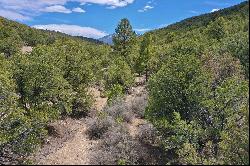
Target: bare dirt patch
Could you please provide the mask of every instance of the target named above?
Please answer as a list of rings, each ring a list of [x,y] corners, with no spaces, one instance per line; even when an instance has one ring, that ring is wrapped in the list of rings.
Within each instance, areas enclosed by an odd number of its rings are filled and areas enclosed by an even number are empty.
[[[100,111],[106,106],[107,102],[108,99],[104,97],[102,97],[101,92],[96,88],[91,87],[90,89],[89,87],[89,93],[93,95],[91,96],[93,96],[95,101],[94,104],[93,108],[97,110],[98,111]]]
[[[23,46],[21,49],[21,51],[23,54],[32,52],[32,49],[34,49],[30,46]]]
[[[89,165],[92,163],[90,158],[96,154],[96,149],[100,143],[101,139],[95,140],[89,138],[87,132],[87,124],[86,119],[71,119],[70,118],[56,122],[55,126],[61,126],[59,132],[60,137],[51,136],[47,139],[45,144],[43,146],[33,157],[35,159],[35,163],[41,165]],[[137,78],[137,86],[132,88],[131,94],[126,96],[124,102],[132,107],[135,99],[143,95],[145,95],[146,91],[144,83],[144,78],[140,77],[142,78]],[[134,116],[132,120],[126,124],[130,136],[135,140],[139,130],[140,126],[147,124],[147,121],[139,117]],[[97,111],[102,111],[107,103],[107,98],[101,97],[101,92],[96,88],[90,88],[89,91],[94,97],[95,101],[93,108]]]

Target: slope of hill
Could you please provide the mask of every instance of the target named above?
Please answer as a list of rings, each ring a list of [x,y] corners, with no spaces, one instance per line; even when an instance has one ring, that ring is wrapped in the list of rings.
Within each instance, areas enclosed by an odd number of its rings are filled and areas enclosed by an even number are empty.
[[[168,26],[164,28],[159,29],[147,32],[153,36],[154,40],[153,44],[155,45],[157,54],[169,54],[169,52],[176,53],[181,52],[181,50],[186,51],[190,53],[200,54],[204,54],[205,52],[214,51],[219,54],[226,51],[235,57],[240,59],[241,62],[245,68],[247,74],[249,70],[249,48],[248,44],[249,34],[249,5],[248,1],[234,6],[211,13],[198,16],[186,19],[182,21]],[[241,50],[236,48],[241,47]],[[163,63],[164,59],[161,58]]]
[[[75,40],[81,42],[86,42],[90,44],[103,44],[97,40],[83,37],[76,37],[72,36],[62,33],[54,31],[36,29],[7,19],[2,17],[0,17],[0,52],[3,52],[8,55],[12,54],[21,49],[22,46],[31,46],[33,47],[39,45],[39,44],[44,45],[48,45],[52,44],[58,39],[64,39],[62,38]]]
[[[197,28],[199,28],[207,26],[211,21],[215,21],[217,17],[224,17],[228,19],[234,19],[234,16],[238,16],[244,19],[248,19],[249,15],[249,3],[250,2],[246,1],[238,5],[237,5],[214,12],[192,17],[170,25],[168,26],[154,31],[154,33],[160,33],[166,31],[188,31]]]
[[[61,33],[35,29],[0,17],[0,164],[22,164],[26,162],[27,157],[42,146],[46,144],[43,154],[52,150],[54,154],[49,157],[50,161],[66,163],[71,163],[72,159],[77,163],[85,161],[88,157],[96,163],[101,164],[148,164],[158,162],[170,164],[188,165],[215,164],[224,165],[228,164],[245,165],[249,164],[249,74],[249,6],[247,1],[238,5],[212,13],[191,18],[158,30],[151,31],[135,40],[131,26],[123,27],[122,24],[131,25],[127,19],[122,19],[118,26],[116,37],[118,42],[112,47],[106,44],[100,44],[95,40],[69,36]],[[57,147],[58,140],[65,141],[65,147]],[[92,149],[92,142],[98,142],[96,149]],[[19,50],[23,45],[27,46],[22,54]],[[98,92],[98,97],[91,93],[93,89]],[[49,134],[53,138],[51,142],[47,139]],[[54,122],[59,120],[63,122],[58,125]],[[65,124],[66,130],[61,130]],[[139,121],[147,123],[142,125]],[[78,147],[79,140],[82,145]],[[62,161],[57,159],[63,157]]]
[[[190,18],[164,28],[150,32],[144,35],[142,39],[141,52],[139,59],[138,66],[151,75],[148,84],[148,105],[146,111],[146,117],[157,128],[167,155],[166,159],[170,165],[199,165],[203,164],[207,165],[222,164],[249,164],[249,64],[249,6],[248,2],[244,2],[238,5],[212,13]],[[238,119],[235,117],[242,117]]]
[[[38,30],[16,22],[0,17],[0,164],[9,163],[16,164],[21,162],[41,144],[48,132],[46,128],[48,124],[64,116],[70,116],[75,117],[84,115],[91,109],[92,97],[86,91],[89,86],[97,84],[102,77],[102,69],[108,66],[106,61],[112,62],[108,58],[111,47],[89,39],[74,37],[61,33],[44,30]]]

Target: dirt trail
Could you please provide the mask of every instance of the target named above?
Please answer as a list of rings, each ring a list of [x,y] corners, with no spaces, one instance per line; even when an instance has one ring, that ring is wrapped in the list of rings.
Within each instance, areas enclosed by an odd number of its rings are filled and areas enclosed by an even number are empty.
[[[85,135],[86,127],[84,121],[78,120],[74,120],[69,124],[70,130],[76,130],[76,132],[72,139],[71,139],[66,142],[62,143],[62,147],[57,149],[53,152],[47,156],[38,160],[36,164],[45,165],[85,165],[89,164],[89,161],[88,156],[91,156],[92,148],[99,142],[91,140],[88,139],[86,133]]]
[[[137,86],[133,87],[132,88],[132,92],[131,94],[126,96],[125,101],[126,102],[130,104],[134,101],[136,97],[140,96],[145,93],[146,89],[145,84],[145,77],[136,77],[136,78],[135,82]],[[135,137],[138,132],[138,128],[139,126],[147,123],[144,119],[136,118],[137,117],[133,118],[132,122],[129,124],[127,126],[129,130],[130,135],[133,137]]]
[[[91,165],[90,161],[89,156],[92,156],[93,151],[94,147],[98,144],[98,140],[92,140],[88,139],[86,132],[86,126],[85,119],[77,120],[67,118],[69,119],[62,120],[58,122],[59,125],[63,124],[68,133],[63,135],[63,138],[56,138],[50,137],[47,142],[34,156],[36,164],[43,165]],[[101,111],[105,106],[107,102],[107,98],[102,98],[99,90],[95,88],[90,88],[90,92],[91,92],[95,99],[94,106],[96,110]],[[140,95],[145,89],[145,86],[140,85],[132,88],[132,93],[126,96],[125,101],[126,102],[130,103],[134,100],[136,96]],[[128,128],[130,132],[131,136],[135,137],[137,130],[138,126],[145,123],[145,120],[136,118],[135,117],[129,125],[128,123]],[[140,83],[142,78],[137,78],[138,85]]]
[[[89,160],[89,156],[93,153],[92,148],[99,142],[96,140],[92,140],[88,139],[86,132],[86,126],[85,119],[78,120],[74,119],[66,118],[68,119],[62,120],[57,122],[57,125],[63,125],[64,129],[68,131],[63,136],[63,138],[59,138],[49,137],[48,142],[39,150],[37,154],[35,154],[33,158],[35,158],[35,163],[41,165],[86,165],[90,164]],[[89,91],[93,96],[95,100],[94,107],[96,110],[101,111],[105,106],[108,98],[102,98],[99,90],[95,88],[90,88]]]
[[[95,102],[94,103],[94,107],[93,105],[94,109],[96,109],[98,111],[100,111],[105,107],[107,102],[107,98],[103,97],[101,97],[101,92],[96,88],[91,87],[90,89],[89,87],[89,92],[91,93],[94,98]]]

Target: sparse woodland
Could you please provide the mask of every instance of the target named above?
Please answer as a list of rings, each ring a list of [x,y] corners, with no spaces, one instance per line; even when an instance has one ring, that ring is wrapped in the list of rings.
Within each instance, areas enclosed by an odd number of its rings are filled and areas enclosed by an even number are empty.
[[[14,164],[33,163],[27,158],[45,144],[49,134],[48,125],[66,118],[81,119],[86,125],[86,133],[89,140],[99,140],[90,157],[89,164],[125,165],[130,164],[160,164],[225,165],[229,164],[244,165],[249,164],[249,6],[248,1],[235,6],[212,13],[190,18],[161,29],[151,31],[141,36],[135,34],[129,20],[123,19],[119,22],[113,37],[114,45],[110,46],[91,39],[70,36],[57,32],[38,30],[29,27],[0,17],[0,164]],[[90,87],[99,88],[101,98],[107,98],[107,105],[101,110],[94,109],[95,98],[89,92]],[[144,121],[134,131],[127,127],[134,123],[134,118]],[[20,52],[23,46],[33,46],[32,52],[28,53]],[[135,87],[144,88],[129,100]],[[135,80],[143,77],[143,81]]]

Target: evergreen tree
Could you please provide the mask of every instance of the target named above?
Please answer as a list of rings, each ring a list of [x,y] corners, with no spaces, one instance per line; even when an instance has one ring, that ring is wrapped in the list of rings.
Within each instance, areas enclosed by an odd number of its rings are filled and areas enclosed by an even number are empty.
[[[128,19],[125,18],[121,20],[117,27],[115,31],[116,32],[113,38],[114,48],[115,53],[116,53],[124,57],[125,58],[127,58],[131,52],[132,47],[136,36],[135,32],[134,32],[130,23]]]
[[[141,73],[145,71],[146,73],[146,82],[148,79],[148,70],[149,72],[148,66],[148,62],[150,58],[152,55],[152,44],[151,46],[152,40],[152,36],[150,34],[146,34],[141,44],[140,50],[140,54],[137,61],[138,65],[137,64],[138,72]]]

